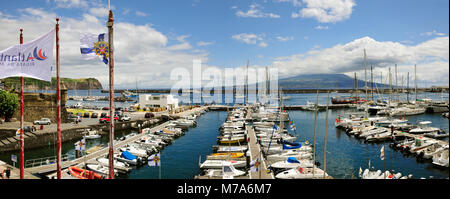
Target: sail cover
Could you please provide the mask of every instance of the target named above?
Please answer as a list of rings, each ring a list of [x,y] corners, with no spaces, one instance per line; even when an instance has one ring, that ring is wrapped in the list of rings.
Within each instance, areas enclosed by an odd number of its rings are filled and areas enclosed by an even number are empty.
[[[133,155],[129,152],[128,151],[124,151],[123,153],[122,151],[122,157],[127,158],[125,159],[132,160],[137,159],[137,157]]]
[[[287,160],[288,163],[300,163],[297,159],[293,157],[289,157]]]

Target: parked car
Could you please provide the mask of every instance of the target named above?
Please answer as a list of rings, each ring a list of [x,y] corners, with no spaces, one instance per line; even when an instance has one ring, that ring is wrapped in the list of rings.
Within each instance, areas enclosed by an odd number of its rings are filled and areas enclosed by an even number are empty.
[[[89,118],[90,116],[89,112],[85,112],[83,115],[84,118]]]
[[[99,121],[101,123],[109,123],[110,122],[110,118],[111,117],[107,116],[103,118],[100,118]],[[114,120],[117,121],[120,119],[118,117],[114,117]]]
[[[69,121],[74,122],[79,121],[77,122],[81,122],[82,121],[80,116],[72,115],[70,116],[69,117]]]
[[[131,117],[127,115],[121,115],[120,117],[119,115],[119,120],[124,121],[130,121],[131,119]]]
[[[103,118],[107,116],[107,113],[101,113],[100,118]]]
[[[91,114],[91,118],[98,118],[98,113],[95,113],[95,112]]]
[[[146,112],[148,113],[145,113],[145,118],[150,118],[154,117],[154,114],[150,112]]]
[[[39,120],[37,120],[33,122],[33,124],[38,125],[50,125],[51,123],[50,119],[48,118],[42,118]]]
[[[102,110],[109,110],[109,107],[103,107]]]

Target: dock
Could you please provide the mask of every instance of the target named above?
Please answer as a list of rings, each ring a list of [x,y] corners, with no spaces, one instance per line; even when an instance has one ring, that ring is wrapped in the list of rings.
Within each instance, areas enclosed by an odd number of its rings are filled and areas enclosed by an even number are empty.
[[[89,154],[79,158],[72,160],[61,162],[61,169],[63,170],[69,168],[67,167],[83,164],[91,160],[101,157],[106,157],[109,152],[109,146],[102,149]],[[26,172],[31,174],[38,175],[43,175],[52,173],[56,171],[56,164],[50,164],[44,165],[34,167],[26,168],[25,169]],[[119,148],[131,143],[137,141],[147,134],[142,133],[133,136],[125,140],[121,141],[114,141],[114,150],[115,152],[119,150]],[[179,116],[184,116],[192,113],[201,109],[206,109],[206,107],[200,107],[196,108],[175,114]],[[159,131],[169,124],[168,121],[154,127],[149,130],[152,132]]]

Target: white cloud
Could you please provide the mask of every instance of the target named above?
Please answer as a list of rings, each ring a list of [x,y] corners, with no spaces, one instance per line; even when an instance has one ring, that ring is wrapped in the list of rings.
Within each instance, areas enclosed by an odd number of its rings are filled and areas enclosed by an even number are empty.
[[[326,30],[330,27],[326,26],[323,26],[319,25],[317,26],[313,29],[320,30]]]
[[[201,42],[197,42],[197,46],[208,46],[213,44],[216,42],[211,42],[199,41]]]
[[[55,1],[57,7],[62,8],[85,8],[89,6],[88,1],[84,0],[54,0],[54,3]]]
[[[405,45],[399,42],[383,41],[377,41],[369,37],[364,37],[345,44],[339,44],[329,48],[319,49],[315,47],[309,51],[305,53],[276,58],[273,65],[279,68],[280,73],[280,77],[284,77],[293,76],[301,74],[334,73],[347,73],[352,75],[353,72],[360,72],[364,70],[363,63],[363,52],[366,48],[367,56],[367,67],[373,65],[378,71],[382,71],[386,74],[388,67],[393,67],[398,63],[399,71],[404,73],[408,72],[412,73],[414,64],[417,64],[418,72],[418,79],[420,78],[422,82],[427,82],[435,84],[448,84],[449,64],[449,37],[439,37],[413,46]]]
[[[289,37],[284,37],[278,36],[275,38],[279,41],[284,42],[289,41],[294,39],[295,38],[291,36]]]
[[[138,16],[142,16],[143,17],[147,16],[147,14],[143,12],[137,11],[136,12],[137,17]]]
[[[250,5],[250,9],[246,12],[239,10],[235,13],[237,17],[252,18],[280,18],[280,16],[276,14],[270,13],[265,13],[260,10],[264,8],[262,6],[256,3],[254,3]],[[237,8],[232,7],[232,9],[236,9]]]
[[[291,17],[294,18],[302,17],[303,18],[313,18],[322,23],[333,23],[345,20],[349,18],[352,13],[352,8],[356,5],[354,0],[303,0],[303,3],[307,5],[303,8],[297,13],[292,13]]]
[[[240,33],[242,34],[233,35],[232,38],[238,41],[243,42],[247,44],[258,44],[258,46],[263,47],[267,47],[268,45],[267,43],[263,41],[264,34],[258,35],[251,33]]]
[[[439,36],[445,36],[445,34],[444,33],[440,33],[435,30],[434,30],[430,32],[420,33],[421,36],[434,36],[432,35]]]
[[[279,3],[291,3],[293,6],[298,7],[302,5],[303,4],[299,1],[301,0],[274,0],[274,2]]]
[[[161,32],[148,25],[136,25],[131,23],[121,22],[114,22],[115,75],[115,88],[122,88],[129,86],[134,87],[136,78],[140,87],[170,87],[175,81],[170,80],[170,74],[173,69],[181,67],[192,69],[192,59],[201,59],[204,64],[209,61],[206,51],[199,51],[191,46],[187,40],[188,36],[184,35],[176,37],[174,45],[168,46],[169,38]],[[61,73],[61,77],[80,78],[94,77],[100,80],[105,89],[108,84],[108,68],[100,59],[88,61],[82,59],[80,53],[80,33],[108,33],[107,29],[105,25],[105,18],[98,18],[89,13],[89,9],[85,10],[81,17],[60,17],[60,27]],[[4,49],[18,43],[18,27],[24,28],[24,42],[30,41],[46,33],[55,27],[55,22],[56,14],[42,9],[26,8],[18,11],[16,16],[9,18],[0,15],[0,35],[2,35],[2,40],[0,40],[0,49]]]

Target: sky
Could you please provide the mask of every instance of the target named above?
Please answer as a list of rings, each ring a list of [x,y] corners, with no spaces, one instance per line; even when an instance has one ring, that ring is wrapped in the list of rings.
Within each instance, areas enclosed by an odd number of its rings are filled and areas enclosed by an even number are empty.
[[[174,71],[184,68],[181,73],[189,73],[193,79],[193,60],[201,60],[202,71],[208,68],[224,72],[226,68],[243,68],[248,62],[250,68],[273,67],[278,69],[280,79],[303,74],[328,74],[342,73],[352,77],[355,72],[359,79],[364,79],[364,48],[367,56],[367,67],[374,66],[374,80],[380,79],[382,74],[385,83],[389,67],[393,71],[397,63],[399,81],[409,73],[413,80],[414,65],[417,64],[417,81],[420,86],[449,85],[449,0],[379,0],[375,1],[357,0],[206,0],[111,0],[111,8],[114,15],[115,88],[135,88],[137,81],[139,88],[169,88],[177,82]],[[24,42],[30,41],[48,32],[55,27],[55,18],[60,17],[61,76],[75,78],[96,77],[106,88],[108,84],[108,67],[100,60],[82,60],[80,52],[80,33],[107,33],[106,23],[108,12],[108,0],[0,0],[0,51],[18,43],[19,28],[24,28]]]

